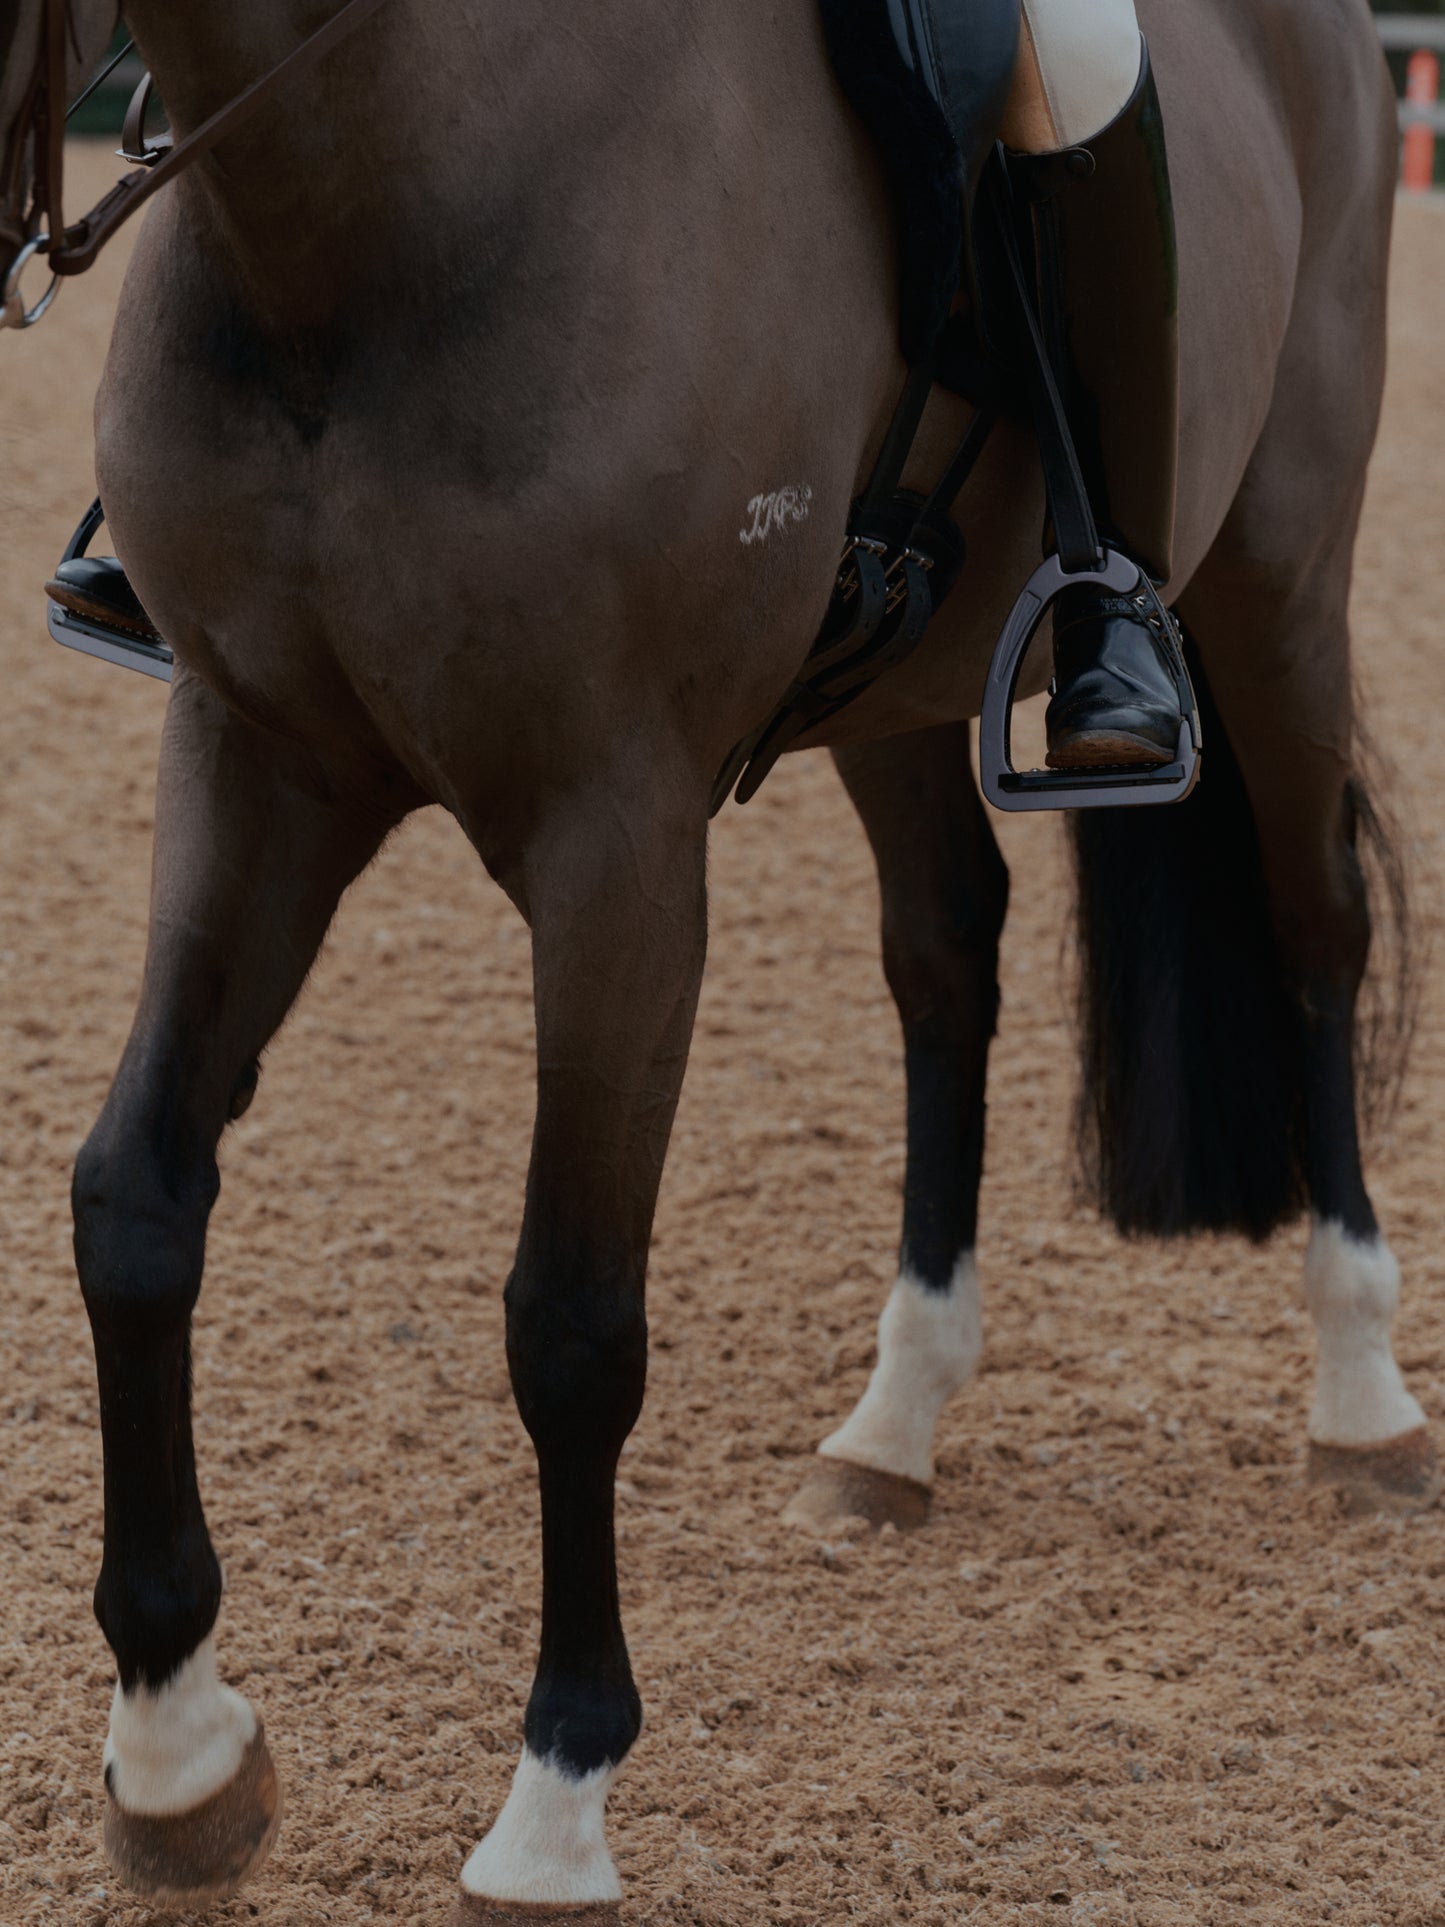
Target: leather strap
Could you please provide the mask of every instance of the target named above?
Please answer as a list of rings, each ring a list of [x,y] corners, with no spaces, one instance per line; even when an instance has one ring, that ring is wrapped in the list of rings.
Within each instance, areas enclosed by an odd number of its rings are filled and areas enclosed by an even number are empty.
[[[25,173],[27,141],[37,119],[40,98],[44,90],[44,56],[37,63],[30,85],[12,128],[4,159],[3,178],[0,183],[0,237],[18,250],[28,239],[31,231],[27,218],[27,203]]]
[[[1056,547],[1066,572],[1088,571],[1102,565],[1103,547],[1019,251],[1016,212],[1001,148],[985,176],[984,189],[1007,270],[1016,319],[1026,343],[1027,372],[1033,396],[1035,427]]]
[[[145,121],[154,90],[153,76],[146,72],[132,94],[123,123],[120,156],[148,169],[157,164],[174,146],[173,138],[167,133],[160,134],[154,141],[148,141],[145,130]]]
[[[44,204],[49,234],[53,237],[63,230],[63,179],[67,43],[72,34],[69,0],[46,0],[47,26],[44,54],[44,91],[39,106],[35,143],[37,161],[43,154],[45,170],[44,191]],[[37,204],[42,198],[37,190]]]
[[[63,135],[63,118],[56,105],[64,93],[64,34],[69,0],[47,0],[49,25],[47,40],[49,115],[49,128],[52,157],[48,194],[51,237],[63,236],[47,253],[52,272],[63,275],[80,274],[92,265],[99,251],[125,221],[159,189],[239,127],[276,94],[284,84],[314,65],[383,5],[385,0],[347,0],[337,13],[280,62],[172,147],[164,157],[123,177],[84,218],[62,230],[59,202],[60,161],[58,148]],[[57,61],[61,72],[58,90],[53,74]]]

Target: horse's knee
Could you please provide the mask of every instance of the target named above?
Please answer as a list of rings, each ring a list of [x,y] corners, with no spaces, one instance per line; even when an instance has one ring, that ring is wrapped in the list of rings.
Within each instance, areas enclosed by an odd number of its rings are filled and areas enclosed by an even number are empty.
[[[641,1409],[646,1374],[647,1330],[640,1278],[598,1276],[590,1268],[562,1266],[555,1270],[520,1260],[505,1289],[507,1359],[520,1415],[544,1463],[551,1454],[579,1450],[594,1461],[615,1460]]]
[[[78,1154],[72,1181],[72,1206],[77,1267],[83,1297],[93,1320],[168,1327],[189,1317],[199,1292],[207,1221],[220,1184],[213,1158],[188,1172],[168,1169],[160,1151],[142,1135],[132,1139],[112,1129],[97,1127]]]
[[[1307,1016],[1333,1018],[1351,1007],[1366,973],[1372,932],[1368,898],[1356,858],[1349,852],[1315,880],[1317,886],[1306,894],[1305,880],[1298,877],[1276,913],[1275,926],[1285,984],[1303,1005]]]

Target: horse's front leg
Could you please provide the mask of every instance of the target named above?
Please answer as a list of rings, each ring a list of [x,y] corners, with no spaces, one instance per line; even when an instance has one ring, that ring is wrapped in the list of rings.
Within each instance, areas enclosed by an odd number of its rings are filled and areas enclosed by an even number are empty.
[[[829,1438],[787,1515],[795,1523],[824,1528],[849,1515],[903,1527],[922,1523],[930,1506],[935,1428],[945,1403],[974,1372],[983,1342],[974,1250],[984,1143],[987,1061],[998,1009],[998,947],[1008,901],[1008,877],[973,777],[967,724],[928,730],[836,753],[838,767],[870,839],[879,870],[885,970],[902,1023],[907,1083],[907,1161],[899,1273],[880,1320],[877,1361],[869,1384],[855,1409]]]
[[[382,827],[319,797],[298,774],[296,753],[231,716],[201,685],[181,676],[172,693],[161,756],[149,945],[140,1005],[116,1079],[76,1165],[73,1194],[77,1268],[94,1338],[104,1453],[104,1551],[94,1610],[115,1655],[119,1674],[105,1755],[107,1855],[124,1883],[164,1906],[201,1906],[232,1891],[264,1858],[276,1830],[279,1792],[259,1724],[247,1701],[218,1681],[212,1634],[223,1584],[198,1495],[190,1416],[190,1321],[200,1287],[207,1225],[219,1185],[215,1151],[225,1125],[251,1099],[258,1055],[288,1010],[316,953],[342,889],[374,852]]]
[[[644,1283],[653,1212],[690,1040],[705,951],[705,795],[689,774],[669,785],[659,759],[647,756],[629,777],[577,798],[529,851],[518,893],[532,921],[538,1052],[538,1107],[522,1232],[506,1296],[507,1353],[517,1404],[537,1453],[542,1518],[543,1582],[540,1656],[526,1716],[522,1757],[503,1809],[464,1867],[456,1922],[537,1921],[539,1911],[610,1921],[621,1889],[602,1832],[607,1787],[640,1730],[641,1712],[620,1621],[613,1526],[614,1476],[621,1448],[641,1408],[646,1366]]]

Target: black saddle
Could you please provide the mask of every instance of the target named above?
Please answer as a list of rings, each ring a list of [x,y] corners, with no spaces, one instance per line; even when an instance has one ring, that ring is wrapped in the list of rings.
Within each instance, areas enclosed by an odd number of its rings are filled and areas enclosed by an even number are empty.
[[[910,366],[924,357],[941,336],[956,293],[972,271],[968,216],[984,167],[1001,127],[1017,56],[1020,0],[820,0],[825,37],[838,79],[877,147],[891,186],[901,250],[900,339]]]

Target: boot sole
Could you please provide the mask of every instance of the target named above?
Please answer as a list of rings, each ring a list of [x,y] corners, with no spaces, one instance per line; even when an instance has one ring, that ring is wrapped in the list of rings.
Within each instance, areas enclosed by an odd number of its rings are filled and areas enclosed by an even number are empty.
[[[125,613],[97,599],[89,597],[54,579],[46,583],[46,592],[50,599],[72,614],[103,627],[108,626],[157,644],[165,641],[147,619]]]
[[[1100,732],[1079,737],[1047,752],[1046,767],[1061,770],[1125,767],[1160,767],[1174,760],[1174,750],[1163,750],[1146,738],[1126,732]]]

